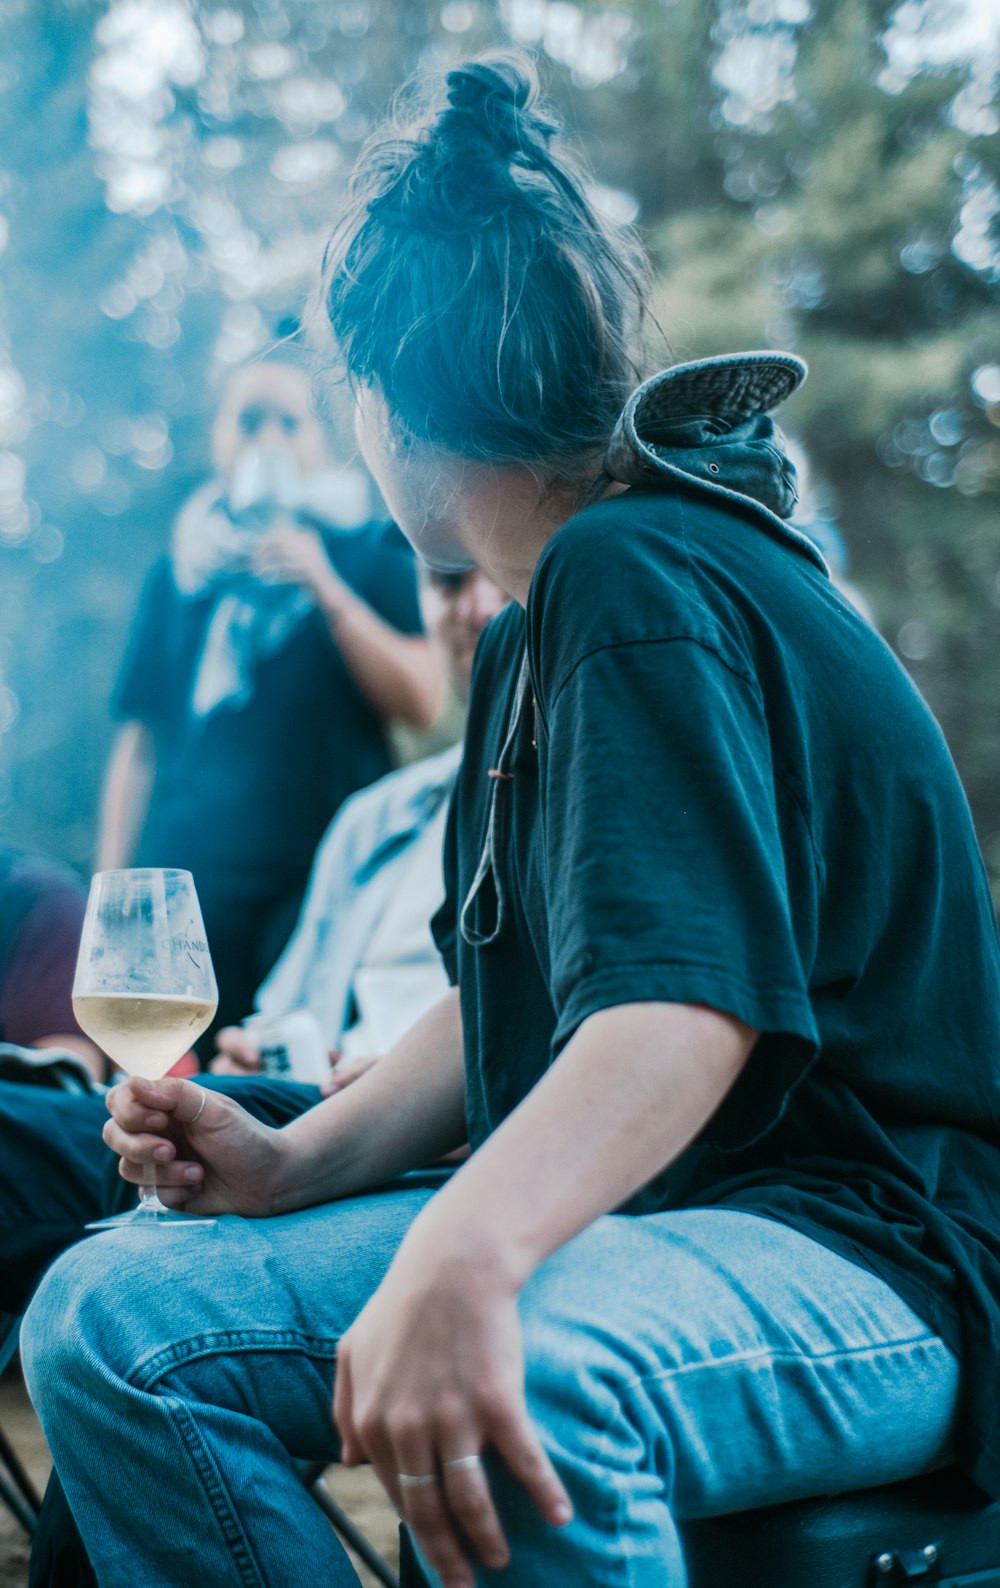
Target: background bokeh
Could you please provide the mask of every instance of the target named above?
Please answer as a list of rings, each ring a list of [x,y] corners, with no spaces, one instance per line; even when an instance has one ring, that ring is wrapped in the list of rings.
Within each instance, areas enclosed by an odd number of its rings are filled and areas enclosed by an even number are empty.
[[[600,201],[643,227],[658,269],[656,360],[764,345],[792,348],[809,359],[813,376],[783,416],[811,457],[814,511],[837,522],[877,621],[939,716],[968,789],[994,885],[1000,895],[1000,154],[998,0],[901,0],[641,0],[614,6],[554,0],[279,0],[5,0],[0,12],[0,823],[6,838],[90,868],[100,781],[113,730],[106,705],[143,573],[166,542],[175,506],[207,469],[207,424],[224,371],[281,334],[300,311],[357,147],[395,88],[414,68],[513,40],[538,50],[549,90],[594,167]]]

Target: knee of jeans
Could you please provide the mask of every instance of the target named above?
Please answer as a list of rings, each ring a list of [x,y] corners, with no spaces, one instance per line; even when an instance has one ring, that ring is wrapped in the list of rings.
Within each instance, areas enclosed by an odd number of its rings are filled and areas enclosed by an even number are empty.
[[[526,1394],[528,1409],[557,1468],[563,1455],[575,1466],[581,1462],[605,1469],[631,1470],[640,1462],[647,1437],[635,1388],[635,1369],[625,1342],[601,1328],[593,1317],[566,1312],[561,1294],[550,1298],[542,1286],[523,1316]]]
[[[150,1282],[156,1268],[146,1252],[131,1251],[113,1236],[81,1241],[60,1256],[41,1280],[22,1322],[20,1340],[23,1371],[33,1402],[40,1411],[55,1403],[73,1403],[96,1374],[104,1377],[126,1374],[142,1347],[138,1334],[143,1322],[150,1322]]]

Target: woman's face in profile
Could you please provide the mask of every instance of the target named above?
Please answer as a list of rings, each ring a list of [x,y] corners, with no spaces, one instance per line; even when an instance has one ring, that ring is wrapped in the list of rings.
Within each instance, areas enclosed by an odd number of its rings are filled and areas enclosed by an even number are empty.
[[[442,449],[397,444],[391,434],[384,400],[369,387],[358,398],[355,425],[359,448],[397,524],[425,563],[438,574],[462,573],[476,566],[468,548],[474,508],[472,485],[476,466]]]

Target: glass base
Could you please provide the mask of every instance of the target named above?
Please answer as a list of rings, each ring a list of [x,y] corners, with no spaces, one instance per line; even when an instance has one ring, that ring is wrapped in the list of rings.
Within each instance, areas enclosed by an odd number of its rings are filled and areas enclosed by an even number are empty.
[[[140,1206],[128,1212],[89,1222],[84,1227],[88,1230],[96,1231],[127,1227],[146,1228],[168,1228],[173,1231],[182,1228],[209,1227],[218,1223],[214,1216],[192,1215],[165,1208],[161,1211],[147,1210]]]

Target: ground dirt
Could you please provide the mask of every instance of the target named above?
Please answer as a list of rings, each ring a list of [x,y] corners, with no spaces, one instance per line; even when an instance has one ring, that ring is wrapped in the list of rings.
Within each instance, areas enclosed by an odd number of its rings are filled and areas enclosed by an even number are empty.
[[[327,1482],[334,1497],[380,1553],[395,1567],[397,1559],[397,1520],[369,1469],[348,1470],[334,1467],[327,1473]],[[24,1390],[23,1383],[15,1364],[0,1381],[0,1425],[39,1488],[43,1487],[50,1468],[50,1461],[42,1434]],[[29,1545],[21,1529],[0,1500],[0,1588],[26,1588]],[[364,1588],[377,1588],[376,1579],[359,1566],[359,1576]],[[206,1588],[203,1584],[191,1583],[183,1588]]]

